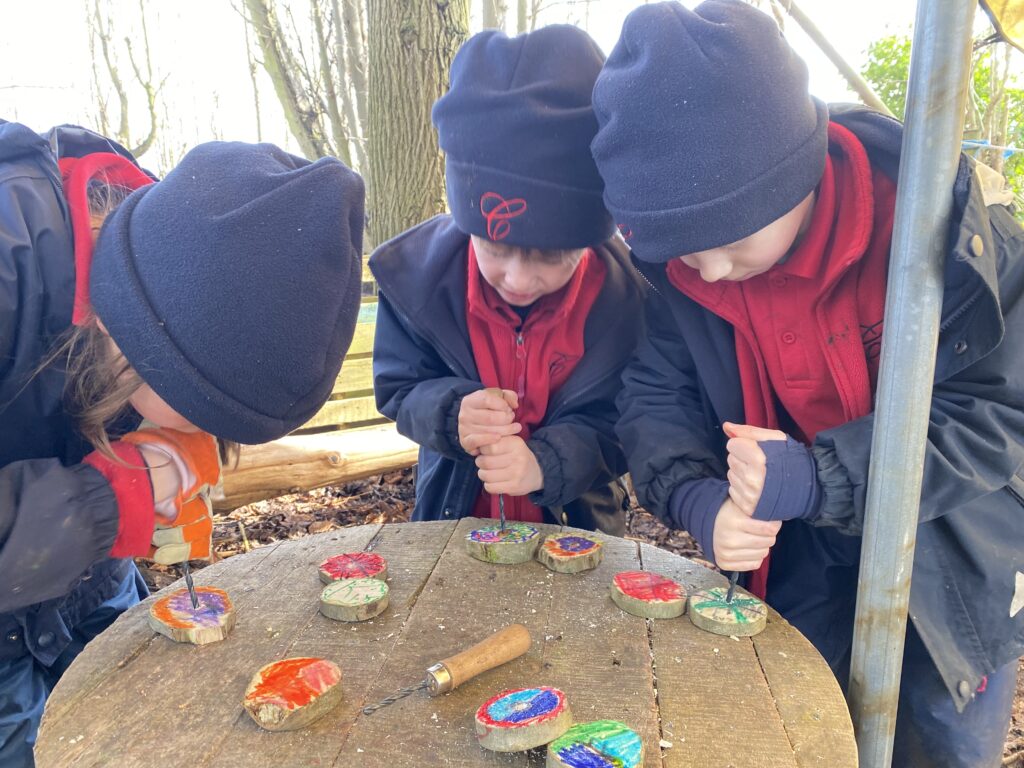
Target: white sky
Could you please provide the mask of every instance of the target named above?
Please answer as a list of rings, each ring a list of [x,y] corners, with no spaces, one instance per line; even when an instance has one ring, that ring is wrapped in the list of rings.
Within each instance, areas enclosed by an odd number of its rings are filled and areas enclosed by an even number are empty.
[[[147,0],[147,16],[155,71],[167,80],[163,90],[172,142],[178,148],[215,138],[255,141],[257,137],[252,87],[247,69],[244,24],[229,0]],[[63,121],[95,126],[91,69],[85,13],[92,0],[0,0],[0,118],[19,120],[40,131]],[[911,34],[916,5],[914,0],[799,0],[799,5],[857,70],[864,63],[869,42],[889,34]],[[811,73],[811,90],[826,101],[853,100],[841,77],[791,18],[785,28],[791,44],[808,63]],[[642,0],[593,0],[586,27],[607,53],[615,44],[624,16]],[[258,73],[264,140],[274,141],[296,152],[295,143],[288,134],[269,79],[260,69]],[[115,37],[123,38],[138,18],[138,0],[110,0],[117,11]],[[583,4],[553,1],[541,21],[582,23]],[[133,91],[137,113],[132,121],[140,135],[146,126],[141,91]],[[144,164],[165,172],[157,152],[146,155]],[[474,32],[479,26],[480,0],[472,0]],[[309,8],[305,0],[292,0],[297,15]],[[121,64],[123,78],[131,78],[127,58]],[[1015,57],[1015,70],[1021,70],[1021,56]]]

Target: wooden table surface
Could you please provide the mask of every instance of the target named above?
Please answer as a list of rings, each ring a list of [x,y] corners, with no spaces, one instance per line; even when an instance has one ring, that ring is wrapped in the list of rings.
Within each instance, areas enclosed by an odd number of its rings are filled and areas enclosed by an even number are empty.
[[[544,765],[544,750],[500,755],[478,747],[474,734],[474,712],[486,699],[507,688],[549,685],[564,690],[577,721],[619,719],[642,734],[646,768],[681,766],[733,767],[856,766],[856,747],[849,713],[836,680],[810,643],[773,611],[765,631],[755,638],[731,639],[697,630],[686,617],[648,622],[620,611],[607,595],[615,572],[650,569],[693,587],[725,585],[723,577],[691,561],[636,541],[607,537],[604,562],[595,570],[575,575],[553,573],[537,562],[501,567],[472,559],[465,553],[464,538],[480,520],[359,526],[267,546],[200,570],[194,580],[227,590],[239,613],[236,627],[225,641],[204,646],[177,645],[147,626],[148,601],[126,613],[82,653],[56,687],[48,702],[36,749],[37,766],[206,767]],[[240,706],[244,691],[254,672],[266,663],[290,656],[320,656],[337,662],[343,670],[344,700],[334,711],[304,730],[274,733],[260,730]],[[390,606],[380,617],[361,624],[337,623],[319,614],[317,565],[332,554],[366,549],[384,555],[389,565]],[[360,708],[423,678],[426,667],[517,621],[529,627],[533,640],[529,653],[436,699],[421,692],[367,717]]]

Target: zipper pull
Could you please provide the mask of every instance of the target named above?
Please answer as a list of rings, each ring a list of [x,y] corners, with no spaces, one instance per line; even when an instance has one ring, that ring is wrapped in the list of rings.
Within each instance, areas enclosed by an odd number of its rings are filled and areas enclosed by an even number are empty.
[[[525,365],[522,365],[517,380],[517,393],[521,407],[525,399]],[[523,334],[519,330],[516,340],[516,359],[521,362],[524,361],[526,357]]]

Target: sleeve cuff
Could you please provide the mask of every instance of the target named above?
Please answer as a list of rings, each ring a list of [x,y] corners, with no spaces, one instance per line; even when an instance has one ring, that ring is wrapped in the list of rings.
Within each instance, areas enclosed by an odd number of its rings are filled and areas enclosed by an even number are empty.
[[[112,451],[123,463],[119,463],[96,451],[86,456],[82,462],[95,468],[109,482],[114,494],[118,511],[118,531],[108,556],[118,558],[144,556],[149,550],[155,523],[153,491],[145,461],[137,447],[128,443],[116,442],[111,444]]]
[[[728,481],[709,478],[684,481],[674,489],[670,497],[669,504],[670,523],[689,532],[695,539],[702,549],[705,559],[714,562],[714,526],[718,512],[729,494],[729,485]]]
[[[541,507],[563,506],[572,499],[562,499],[565,488],[565,484],[562,463],[557,453],[551,445],[543,440],[531,439],[526,442],[528,447],[534,454],[540,467],[543,477],[543,487],[527,497],[534,504]]]

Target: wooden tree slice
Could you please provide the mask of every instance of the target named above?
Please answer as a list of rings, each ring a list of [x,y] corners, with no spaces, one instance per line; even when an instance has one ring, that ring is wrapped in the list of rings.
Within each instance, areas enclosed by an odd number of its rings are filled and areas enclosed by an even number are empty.
[[[693,624],[702,629],[716,634],[730,636],[752,636],[761,632],[766,626],[767,608],[763,602],[742,590],[737,589],[731,602],[726,602],[727,588],[721,587],[695,592],[689,597],[689,615]]]
[[[537,687],[503,691],[486,702],[478,709],[475,720],[477,737],[481,746],[487,749],[500,752],[523,751],[544,745],[561,735],[572,725],[572,715],[563,692],[552,687]]]
[[[244,697],[243,706],[259,726],[270,731],[295,730],[306,726],[325,715],[339,703],[342,697],[341,669],[331,661],[317,658],[301,657],[281,660],[262,667],[251,680]]]
[[[367,620],[380,614],[387,608],[389,601],[389,589],[386,583],[375,578],[340,579],[327,585],[321,592],[320,601],[320,612],[326,616],[336,620],[352,622]]]
[[[640,735],[621,722],[608,720],[577,724],[569,729],[566,733],[549,744],[547,752],[546,768],[636,768],[643,763],[644,749]]]
[[[679,583],[658,574],[645,571],[623,571],[614,576],[610,594],[613,601],[625,612],[645,618],[665,619],[678,617],[685,612],[687,603],[685,590]]]
[[[201,645],[220,641],[227,637],[235,623],[235,610],[227,593],[214,587],[200,586],[195,589],[200,608],[194,611],[188,590],[183,588],[159,599],[150,606],[148,621],[151,628],[177,642]]]
[[[359,552],[336,555],[329,558],[320,565],[318,571],[321,582],[327,584],[341,579],[362,578],[372,578],[386,581],[388,573],[385,558],[375,553]]]
[[[559,534],[548,535],[538,551],[537,559],[551,570],[563,573],[575,573],[595,568],[603,559],[603,540],[593,536],[578,534]]]
[[[539,529],[527,524],[518,522],[508,522],[503,530],[497,525],[476,529],[467,534],[467,551],[472,557],[486,562],[500,564],[516,564],[530,561],[534,556],[540,541]]]

